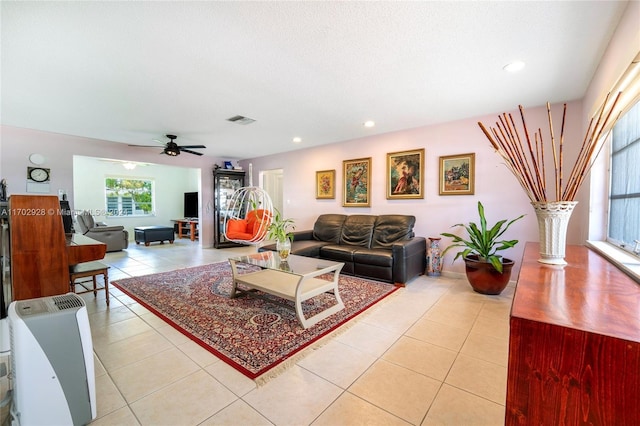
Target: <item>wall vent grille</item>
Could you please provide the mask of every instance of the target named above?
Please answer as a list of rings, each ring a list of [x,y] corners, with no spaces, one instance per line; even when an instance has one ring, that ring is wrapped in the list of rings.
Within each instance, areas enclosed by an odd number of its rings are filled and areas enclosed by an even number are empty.
[[[256,120],[246,117],[240,115],[236,115],[227,119],[227,121],[233,122],[242,125],[247,125],[255,122]]]

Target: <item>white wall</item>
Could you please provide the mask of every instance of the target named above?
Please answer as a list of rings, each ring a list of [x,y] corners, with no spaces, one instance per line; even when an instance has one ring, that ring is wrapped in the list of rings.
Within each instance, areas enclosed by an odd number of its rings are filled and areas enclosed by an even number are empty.
[[[588,120],[601,103],[606,95],[613,87],[635,57],[640,51],[640,1],[630,1],[628,5],[585,94],[583,105],[583,125],[585,129],[588,125]],[[592,169],[590,182],[585,187],[582,194],[586,195],[590,190],[590,210],[577,212],[585,221],[588,216],[589,224],[587,239],[602,240],[606,239],[608,199],[608,170],[609,162],[605,151],[598,159]]]
[[[222,164],[222,160],[218,158],[183,154],[177,157],[170,157],[148,149],[129,147],[125,144],[8,126],[0,126],[0,136],[2,143],[0,154],[0,168],[2,175],[7,181],[9,194],[26,194],[26,179],[27,167],[32,165],[29,161],[29,154],[36,153],[44,155],[47,159],[43,167],[51,168],[51,194],[58,195],[58,190],[63,189],[68,195],[70,203],[75,209],[73,159],[73,155],[163,164],[168,166],[193,168],[199,188],[193,189],[192,184],[181,192],[197,190],[202,194],[201,199],[200,243],[204,247],[213,247],[213,214],[211,207],[213,200],[213,185],[212,170],[214,164]]]
[[[522,214],[527,216],[513,225],[503,237],[522,241],[516,247],[502,253],[507,257],[516,260],[515,278],[526,241],[538,241],[538,229],[535,214],[525,193],[490,145],[477,123],[481,121],[486,125],[493,125],[501,111],[487,116],[401,131],[277,155],[252,159],[241,163],[247,169],[249,161],[253,164],[254,182],[259,171],[280,168],[284,169],[284,215],[295,220],[297,230],[310,229],[320,213],[367,214],[409,214],[417,216],[415,231],[417,235],[427,237],[450,231],[453,224],[460,223],[477,222],[477,202],[481,201],[485,207],[488,221],[492,224],[502,219],[512,219]],[[420,200],[386,200],[386,157],[389,152],[420,149],[425,148],[425,198]],[[457,196],[440,196],[438,190],[439,156],[476,153],[475,195]],[[342,160],[372,157],[371,184],[371,208],[342,208]],[[565,158],[575,157],[582,142],[582,106],[580,102],[569,102],[567,109],[567,124],[565,130]],[[315,200],[315,171],[336,169],[336,198],[332,200]],[[549,135],[546,108],[525,108],[528,129],[532,131],[543,128],[543,135]],[[580,233],[585,224],[572,220],[567,241],[573,244],[582,244],[584,240]],[[448,253],[444,263],[444,270],[462,272],[464,267],[462,261],[452,264],[454,253]],[[552,105],[552,111],[557,134],[561,123],[562,105]],[[548,165],[547,178],[553,178],[552,166]],[[515,109],[514,118],[520,118]],[[443,240],[442,245],[446,246],[449,241]],[[549,152],[546,160],[552,160]]]
[[[129,232],[130,240],[134,241],[134,227],[139,226],[159,225],[168,226],[173,226],[172,219],[178,219],[183,217],[183,208],[184,192],[199,191],[199,169],[152,164],[148,163],[133,170],[125,170],[121,163],[105,161],[97,158],[81,156],[74,156],[73,166],[74,174],[73,184],[74,202],[71,207],[77,211],[88,210],[94,215],[94,219],[98,221],[104,221],[111,225],[123,225]],[[151,217],[108,217],[104,216],[105,204],[104,182],[106,177],[115,177],[148,179],[154,181],[155,192],[154,196],[155,214]]]

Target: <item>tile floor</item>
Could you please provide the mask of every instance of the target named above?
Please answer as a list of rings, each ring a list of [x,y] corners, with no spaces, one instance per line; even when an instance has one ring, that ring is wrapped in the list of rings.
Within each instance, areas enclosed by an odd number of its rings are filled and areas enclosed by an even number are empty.
[[[484,296],[473,292],[464,278],[421,276],[364,314],[352,326],[319,349],[312,351],[280,375],[260,387],[191,341],[115,288],[111,288],[111,306],[106,308],[104,293],[84,295],[90,314],[96,363],[98,418],[91,424],[100,425],[436,425],[501,425],[504,418],[508,345],[508,317],[514,288],[510,285],[501,296]],[[227,260],[230,254],[255,251],[254,246],[221,250],[200,248],[197,242],[177,240],[175,244],[132,245],[125,251],[107,254],[104,262],[110,265],[110,280]]]

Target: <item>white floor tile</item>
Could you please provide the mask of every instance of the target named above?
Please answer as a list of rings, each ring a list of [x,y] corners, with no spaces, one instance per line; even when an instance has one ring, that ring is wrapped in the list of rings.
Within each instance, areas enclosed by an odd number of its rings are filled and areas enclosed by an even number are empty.
[[[501,424],[504,417],[508,323],[513,287],[509,288],[500,296],[483,296],[472,291],[466,280],[456,277],[431,277],[421,276],[364,314],[342,333],[328,340],[324,346],[310,352],[278,376],[260,386],[194,343],[115,287],[110,285],[111,305],[108,309],[102,300],[87,299],[92,309],[90,318],[97,362],[96,373],[99,399],[97,425],[153,425],[164,424],[197,425],[330,425],[353,424],[476,425]],[[200,247],[199,241],[178,240],[172,245],[130,245],[126,251],[106,254],[105,262],[110,264],[110,281],[141,275],[224,261],[230,256],[256,252],[256,247],[240,247],[222,250]]]

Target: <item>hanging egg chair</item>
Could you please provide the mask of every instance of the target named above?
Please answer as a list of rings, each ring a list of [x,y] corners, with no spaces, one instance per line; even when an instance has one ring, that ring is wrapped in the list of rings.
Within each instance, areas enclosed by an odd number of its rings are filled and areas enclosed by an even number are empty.
[[[225,223],[224,233],[227,240],[240,244],[257,245],[265,240],[273,217],[273,207],[271,199],[267,192],[261,188],[252,186],[240,188],[234,192],[228,203],[229,214]]]

